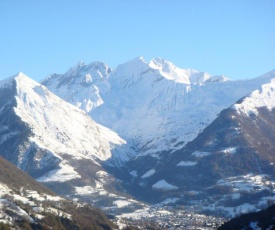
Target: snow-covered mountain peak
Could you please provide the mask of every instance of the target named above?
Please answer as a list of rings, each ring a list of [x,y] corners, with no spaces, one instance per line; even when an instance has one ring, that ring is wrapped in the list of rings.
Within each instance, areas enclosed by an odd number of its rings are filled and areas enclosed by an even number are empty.
[[[149,66],[152,68],[157,69],[168,70],[172,68],[175,68],[175,65],[172,63],[160,57],[156,57],[158,58],[154,58],[149,62]]]
[[[13,86],[14,82],[18,83],[16,84],[18,85],[25,86],[29,86],[38,85],[38,83],[33,80],[23,73],[21,72],[18,73],[6,79],[0,81],[0,88],[7,88],[9,85],[9,88]]]
[[[70,75],[80,74],[77,72],[82,72],[86,73],[94,71],[102,71],[102,69],[104,73],[105,71],[106,77],[111,70],[106,63],[98,61],[87,64],[83,63],[85,62],[80,62],[76,64],[73,68],[69,69],[67,73],[65,74]],[[101,77],[105,77],[105,76],[101,76]]]
[[[19,72],[12,77],[15,78],[17,77],[20,78],[20,77],[24,78],[28,78],[29,77],[22,72]]]
[[[271,110],[275,108],[275,78],[273,78],[269,83],[262,85],[260,89],[254,91],[248,96],[244,98],[239,102],[241,103],[236,103],[233,107],[233,109],[236,109],[239,113],[243,113],[249,116],[252,113],[256,115],[258,114],[258,113],[257,109],[263,107],[268,108],[266,109]]]
[[[190,84],[189,75],[190,77],[190,70],[181,69],[177,67],[172,63],[168,61],[158,57],[153,59],[149,62],[149,66],[154,69],[158,70],[163,77],[169,80],[172,80],[176,82],[181,83]]]
[[[75,84],[76,83],[85,81],[85,80],[89,75],[91,80],[89,82],[103,81],[107,79],[109,76],[110,71],[111,73],[111,68],[105,63],[97,61],[98,62],[93,62],[89,64],[85,64],[84,62],[78,62],[75,66],[71,68],[64,74],[52,74],[45,79],[46,80],[43,80],[44,83],[54,79],[64,84],[71,83]]]
[[[115,75],[118,71],[119,72],[121,76],[123,74],[131,76],[132,75],[136,75],[141,73],[145,70],[149,68],[148,65],[148,64],[144,59],[143,57],[138,57],[136,58],[131,60],[125,63],[118,65],[117,68],[114,69],[114,73]]]
[[[25,87],[31,87],[39,85],[41,85],[32,79],[28,77],[28,76],[21,72],[20,72],[9,79],[14,80],[18,83],[16,84],[19,85],[19,83],[21,87],[24,87],[25,84]]]
[[[28,167],[25,162],[30,162],[29,158],[34,160],[34,165],[48,165],[48,161],[54,165],[58,164],[59,170],[51,174],[50,178],[58,179],[57,176],[66,180],[79,177],[72,167],[68,165],[64,159],[68,156],[73,159],[88,159],[95,163],[112,159],[118,162],[125,160],[131,152],[125,147],[126,141],[119,137],[118,134],[94,122],[85,112],[66,102],[52,93],[44,86],[32,80],[25,75],[21,73],[8,79],[9,84],[1,84],[0,90],[0,94],[9,96],[9,99],[0,101],[4,105],[0,111],[0,116],[14,116],[17,118],[11,120],[20,120],[21,128],[26,130],[25,140],[17,149],[18,153],[16,163],[20,168],[25,170]],[[11,130],[9,135],[3,134],[0,139],[0,143],[6,142],[10,138],[19,133],[19,126],[14,124],[14,131]],[[4,110],[9,109],[9,114]]]
[[[220,82],[231,81],[231,79],[223,75],[219,75],[217,76],[213,76],[211,77],[207,80],[204,82],[213,82],[211,83],[216,82]]]
[[[85,64],[84,62],[80,62],[75,65],[75,66],[71,68],[63,75],[57,74],[53,74],[48,77],[44,82],[51,79],[52,78],[58,78],[67,79],[67,81],[65,81],[66,84],[69,79],[69,81],[74,82],[81,82],[83,77],[85,78],[88,74],[93,80],[93,81],[98,80],[103,81],[101,80],[106,80],[109,76],[110,71],[111,73],[111,68],[105,63],[97,61],[98,62],[93,62],[89,64]],[[57,79],[60,81],[61,83],[61,79]]]
[[[147,81],[147,84],[161,80],[162,78],[164,79],[173,81],[177,83],[190,84],[194,82],[190,82],[190,76],[200,72],[194,70],[188,69],[181,69],[175,66],[173,63],[159,57],[152,59],[149,63],[145,61],[143,57],[139,57],[120,65],[111,73],[110,79],[112,85],[115,84],[123,85],[123,87],[127,87],[135,85],[138,81],[144,80],[144,77],[149,78]]]
[[[109,79],[112,86],[113,87],[117,87],[115,86],[126,88],[131,87],[144,78],[144,75],[148,73],[148,71],[152,71],[152,70],[148,65],[148,64],[144,59],[143,57],[139,57],[119,65],[111,72],[110,77]]]
[[[208,73],[204,72],[202,72],[192,69],[185,69],[179,68],[171,62],[166,60],[159,57],[153,59],[149,62],[149,66],[154,69],[158,70],[163,77],[169,80],[173,80],[177,83],[190,84],[202,84],[208,82],[223,82],[229,80],[229,79],[224,76],[213,76]]]
[[[83,61],[78,61],[74,67],[71,69],[76,69],[81,67],[82,66],[86,65],[87,64]]]
[[[125,63],[123,64],[127,64],[126,63],[129,64],[134,65],[139,63],[143,63],[147,64],[147,62],[143,56],[138,56],[140,57],[137,57]]]
[[[103,102],[100,93],[107,93],[110,89],[110,85],[108,81],[109,76],[111,69],[108,65],[102,62],[93,62],[89,64],[80,63],[68,70],[65,74],[55,74],[51,75],[41,83],[46,86],[53,92],[60,97],[80,108],[85,111],[89,112],[94,108],[104,103]]]

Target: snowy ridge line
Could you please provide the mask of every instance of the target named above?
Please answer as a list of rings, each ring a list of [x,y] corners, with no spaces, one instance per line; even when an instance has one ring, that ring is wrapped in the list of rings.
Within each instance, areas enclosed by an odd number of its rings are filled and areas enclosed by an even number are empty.
[[[274,102],[275,94],[275,78],[273,78],[269,83],[262,85],[260,90],[256,90],[252,92],[249,96],[245,97],[243,101],[239,104],[235,104],[232,108],[236,110],[240,113],[244,113],[248,116],[252,113],[256,115],[258,114],[257,108],[264,107],[271,111],[275,106],[275,100]]]
[[[159,153],[165,151],[175,151],[181,149],[211,123],[223,109],[228,108],[238,100],[258,88],[272,77],[271,73],[255,79],[240,81],[232,81],[224,76],[214,76],[208,73],[190,69],[182,69],[170,62],[161,58],[155,58],[148,62],[143,57],[139,57],[119,65],[113,71],[105,63],[78,64],[64,74],[54,75],[42,82],[53,92],[62,98],[87,112],[96,122],[105,126],[116,132],[139,152],[138,156],[150,155],[157,158]]]

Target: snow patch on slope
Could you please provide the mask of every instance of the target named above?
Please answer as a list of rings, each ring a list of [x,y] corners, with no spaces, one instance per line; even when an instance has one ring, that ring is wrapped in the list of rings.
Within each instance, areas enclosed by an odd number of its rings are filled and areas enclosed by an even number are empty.
[[[58,165],[62,168],[55,170],[51,171],[42,177],[37,178],[37,181],[42,182],[50,182],[57,181],[62,182],[78,178],[82,178],[81,177],[74,169],[74,168],[67,164],[62,163]]]
[[[5,195],[5,194],[9,194],[11,190],[10,190],[8,186],[2,183],[0,183],[0,195],[1,197]]]
[[[155,173],[155,169],[152,169],[148,171],[142,176],[141,177],[142,179],[150,177]]]
[[[112,203],[117,206],[119,208],[126,207],[132,204],[133,203],[127,200],[117,200]]]
[[[175,83],[190,84],[199,84],[207,82],[220,82],[229,80],[229,79],[223,76],[213,76],[207,73],[198,71],[193,69],[182,69],[177,67],[172,63],[168,61],[158,57],[151,60],[148,65],[152,68],[158,70],[162,76],[168,80],[171,80],[177,82]]]
[[[221,153],[230,154],[235,154],[237,151],[237,147],[231,147],[224,149],[220,151]]]
[[[187,161],[182,161],[178,163],[177,166],[193,166],[197,164],[197,162]]]
[[[197,157],[204,157],[210,155],[210,153],[208,152],[203,152],[197,151],[195,152],[194,152],[190,155]]]
[[[170,184],[163,179],[164,180],[160,180],[152,186],[154,189],[167,190],[177,190],[178,188],[178,187],[171,184]]]
[[[137,171],[135,170],[134,170],[130,172],[130,176],[131,175],[134,177],[138,177]]]
[[[267,175],[260,175],[246,174],[248,175],[244,175],[235,177],[231,177],[224,179],[218,180],[217,185],[221,186],[225,186],[232,187],[234,192],[238,192],[242,191],[251,192],[267,190],[269,190],[275,186],[275,182],[269,180],[269,176]]]

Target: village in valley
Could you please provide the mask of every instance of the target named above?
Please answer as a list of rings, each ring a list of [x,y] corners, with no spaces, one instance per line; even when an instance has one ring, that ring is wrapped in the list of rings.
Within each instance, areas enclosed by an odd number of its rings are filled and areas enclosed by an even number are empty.
[[[133,213],[127,214],[122,214],[121,216],[117,216],[113,221],[121,228],[126,226],[130,226],[137,227],[141,229],[150,229],[150,227],[154,229],[165,229],[169,230],[178,229],[203,229],[205,230],[216,229],[223,224],[226,220],[225,218],[203,215],[205,214],[199,214],[182,210],[171,210],[158,207],[150,207],[152,208],[147,208],[139,210]]]

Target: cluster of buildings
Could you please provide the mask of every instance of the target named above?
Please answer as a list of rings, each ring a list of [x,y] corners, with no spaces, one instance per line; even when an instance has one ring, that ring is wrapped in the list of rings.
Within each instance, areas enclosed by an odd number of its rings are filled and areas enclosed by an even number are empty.
[[[189,230],[194,229],[199,230],[197,229],[209,230],[216,229],[224,223],[226,219],[218,217],[204,215],[202,214],[191,213],[184,211],[179,210],[175,211],[167,211],[161,208],[150,208],[150,210],[147,210],[147,215],[145,212],[142,214],[125,217],[121,217],[117,218],[115,222],[121,227],[130,226],[137,227],[141,229],[161,229],[166,230],[180,229]]]

